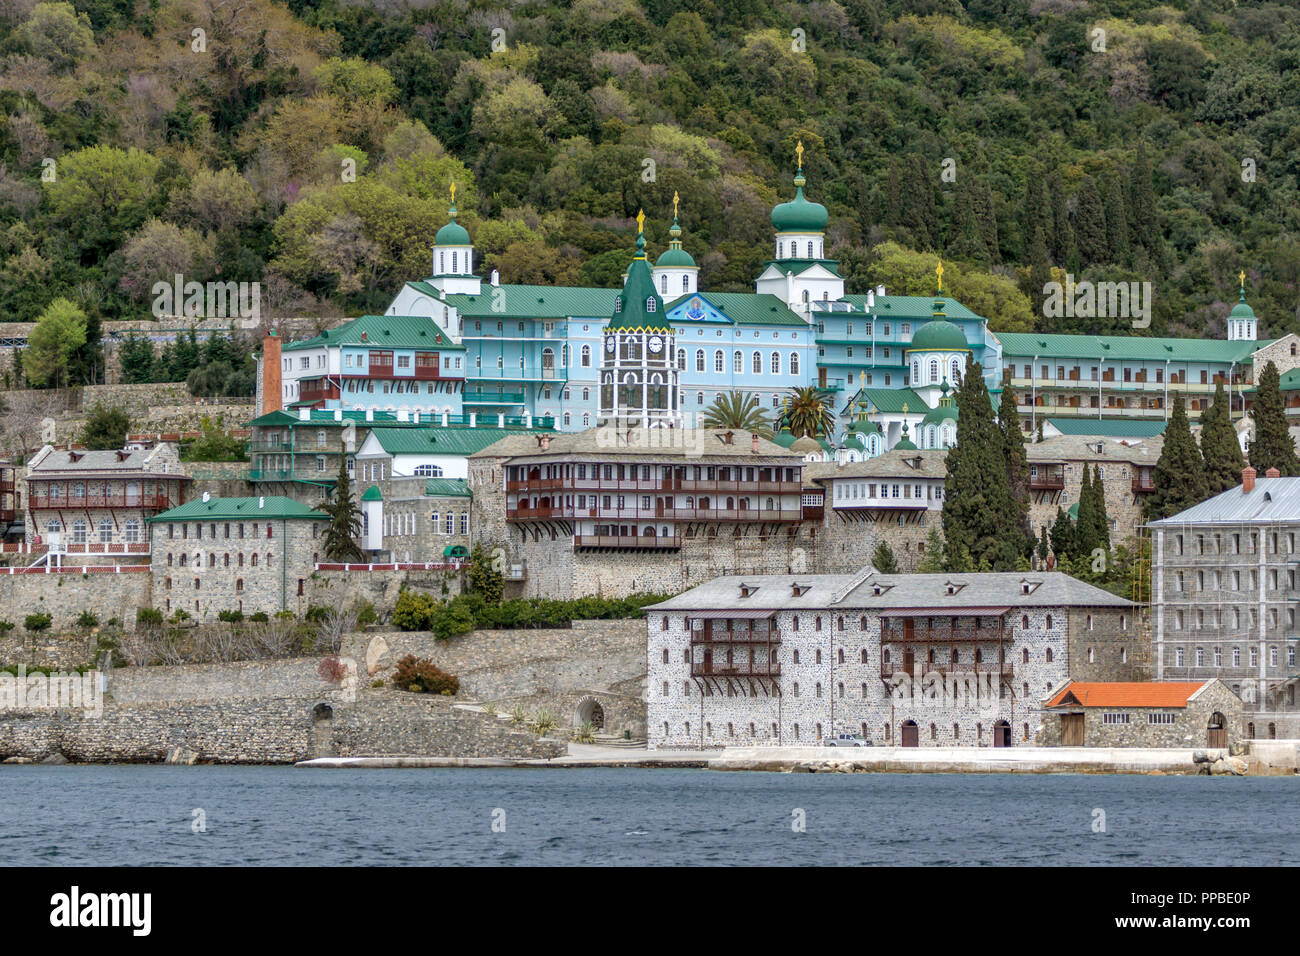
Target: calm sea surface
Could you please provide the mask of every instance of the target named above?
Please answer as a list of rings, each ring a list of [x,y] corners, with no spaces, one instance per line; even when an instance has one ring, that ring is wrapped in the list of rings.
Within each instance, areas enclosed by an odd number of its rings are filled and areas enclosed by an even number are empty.
[[[0,862],[23,865],[243,865],[526,864],[557,865],[930,864],[1271,865],[1294,861],[1300,853],[1300,783],[1293,778],[1168,777],[1067,775],[812,775],[658,769],[528,770],[462,769],[368,771],[246,767],[71,766],[44,767],[0,766]],[[1105,811],[1105,833],[1093,833],[1096,810]]]

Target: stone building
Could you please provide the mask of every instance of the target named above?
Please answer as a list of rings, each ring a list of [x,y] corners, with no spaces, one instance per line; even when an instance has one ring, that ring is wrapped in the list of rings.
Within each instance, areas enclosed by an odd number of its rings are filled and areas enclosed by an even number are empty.
[[[389,478],[366,488],[361,495],[363,520],[362,543],[373,562],[457,563],[468,556],[471,539],[471,510],[472,494],[465,479],[441,478]]]
[[[17,475],[17,468],[9,461],[0,459],[0,537],[6,541],[21,538],[23,533],[21,497]]]
[[[1244,737],[1300,737],[1300,710],[1297,706],[1297,644],[1295,597],[1297,593],[1297,541],[1300,536],[1300,477],[1279,477],[1272,471],[1262,479],[1249,467],[1243,471],[1243,484],[1171,517],[1152,523],[1152,606],[1156,679],[1177,681],[1223,679],[1243,702]]]
[[[149,518],[154,606],[170,615],[179,609],[198,621],[215,620],[222,611],[261,612],[272,614],[286,609],[300,616],[308,607],[309,585],[317,562],[321,560],[329,516],[285,497],[216,498],[207,495]]]
[[[1058,572],[883,575],[868,566],[855,574],[730,576],[717,578],[647,609],[647,733],[651,748],[816,744],[825,736],[854,732],[881,746],[1017,746],[1032,743],[1044,722],[1043,702],[1070,679],[1121,680],[1143,676],[1134,668],[1137,608],[1127,601]]]
[[[824,512],[823,549],[828,561],[845,560],[851,565],[869,557],[881,539],[888,543],[902,571],[912,571],[925,559],[926,538],[932,528],[940,528],[946,470],[944,450],[895,449],[875,457],[843,464],[821,463],[805,466],[805,480],[823,490]]]
[[[1241,701],[1221,679],[1187,682],[1069,682],[1045,704],[1046,717],[1038,740],[1041,746],[1063,746],[1205,748],[1228,748],[1240,739]]]
[[[1084,470],[1099,469],[1103,485],[1112,547],[1140,533],[1144,521],[1143,506],[1145,498],[1154,488],[1154,468],[1163,447],[1163,436],[1128,438],[1073,434],[1026,443],[1026,455],[1029,465],[1030,523],[1036,537],[1044,526],[1050,529],[1056,518],[1057,509],[1067,512],[1078,503]]]
[[[147,450],[88,450],[76,447],[59,449],[47,444],[33,458],[28,466],[25,529],[28,548],[46,546],[54,554],[67,554],[78,563],[113,563],[120,558],[150,553],[146,520],[184,502],[190,482],[174,445],[163,443]]]
[[[564,598],[593,594],[622,595],[632,592],[674,592],[736,569],[760,574],[818,568],[820,520],[803,512],[802,461],[797,454],[747,432],[718,429],[598,429],[552,436],[513,435],[470,457],[474,542],[502,548],[524,595]]]

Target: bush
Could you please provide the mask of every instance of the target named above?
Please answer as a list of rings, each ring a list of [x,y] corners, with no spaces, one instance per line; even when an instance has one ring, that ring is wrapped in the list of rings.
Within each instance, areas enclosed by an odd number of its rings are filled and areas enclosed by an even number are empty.
[[[76,626],[89,629],[96,626],[100,623],[97,615],[90,611],[82,611],[76,620]]]
[[[249,617],[249,621],[256,623],[265,623],[269,622],[269,617],[267,613],[262,611],[252,613]]]
[[[304,615],[306,621],[313,624],[319,624],[326,620],[334,610],[329,607],[317,605],[310,605]]]
[[[428,658],[418,658],[409,654],[398,662],[392,681],[392,686],[418,692],[442,694],[450,696],[458,692],[459,686],[458,678],[440,669]]]
[[[40,612],[33,614],[27,615],[24,620],[24,627],[30,633],[37,633],[42,632],[48,629],[53,621],[51,617],[48,613]]]
[[[189,619],[190,615],[182,609],[178,609],[173,614],[171,620],[175,623],[180,623]]]
[[[161,625],[164,619],[163,612],[155,608],[142,608],[137,611],[136,619],[137,625]]]
[[[218,613],[218,619],[221,621],[236,624],[241,623],[244,618],[243,611],[236,609],[232,610],[223,610]]]
[[[0,636],[8,634],[15,626],[13,622],[6,620],[0,620]]]
[[[403,590],[397,599],[392,617],[392,623],[403,631],[421,631],[430,629],[431,619],[437,604],[429,596],[408,590]]]
[[[367,601],[360,604],[357,608],[357,626],[362,627],[371,624],[375,624],[379,622],[379,617],[374,607],[373,603]]]

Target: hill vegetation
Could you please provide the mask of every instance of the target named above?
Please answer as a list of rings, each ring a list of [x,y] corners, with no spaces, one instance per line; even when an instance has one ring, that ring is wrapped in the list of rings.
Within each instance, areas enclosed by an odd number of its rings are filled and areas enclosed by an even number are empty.
[[[1293,4],[1223,0],[572,0],[382,0],[368,4],[323,0],[0,0],[0,317],[31,322],[61,299],[85,314],[87,335],[64,366],[75,380],[94,380],[100,321],[149,317],[154,281],[260,281],[263,313],[341,315],[381,309],[402,281],[426,275],[433,234],[446,222],[450,183],[482,264],[509,282],[616,284],[628,261],[635,211],[644,206],[652,251],[665,247],[674,191],[680,192],[684,246],[700,263],[703,288],[746,291],[771,251],[770,207],[790,195],[794,146],[802,139],[809,195],[830,208],[829,248],[856,293],[882,282],[896,293],[930,294],[935,254],[948,259],[951,292],[1004,330],[1128,331],[1127,319],[1043,319],[1041,285],[1054,276],[1154,283],[1154,334],[1220,335],[1243,268],[1264,335],[1299,330],[1300,12]]]

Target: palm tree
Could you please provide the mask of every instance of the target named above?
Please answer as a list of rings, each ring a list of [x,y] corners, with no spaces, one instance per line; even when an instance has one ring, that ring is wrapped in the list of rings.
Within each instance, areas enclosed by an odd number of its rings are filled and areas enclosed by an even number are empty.
[[[751,393],[732,391],[718,396],[705,412],[702,423],[704,427],[740,430],[753,432],[764,438],[772,438],[772,430],[764,412],[760,407],[758,397]]]
[[[807,436],[815,438],[823,438],[830,434],[834,426],[834,417],[828,402],[828,396],[824,391],[813,386],[793,388],[785,403],[782,421],[796,438]]]

